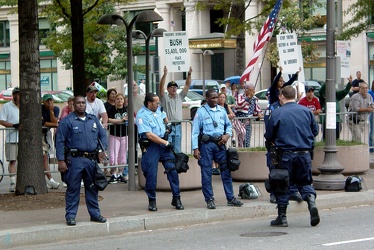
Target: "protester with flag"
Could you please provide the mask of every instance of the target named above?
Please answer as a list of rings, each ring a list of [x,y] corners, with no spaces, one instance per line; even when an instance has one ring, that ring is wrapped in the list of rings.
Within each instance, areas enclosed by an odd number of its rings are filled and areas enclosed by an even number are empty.
[[[256,62],[263,49],[263,48],[267,41],[271,39],[278,16],[280,10],[282,5],[282,0],[277,0],[275,5],[269,16],[266,20],[260,32],[257,37],[255,42],[253,46],[253,53],[249,62],[247,66],[240,79],[240,82],[247,81],[249,81]]]

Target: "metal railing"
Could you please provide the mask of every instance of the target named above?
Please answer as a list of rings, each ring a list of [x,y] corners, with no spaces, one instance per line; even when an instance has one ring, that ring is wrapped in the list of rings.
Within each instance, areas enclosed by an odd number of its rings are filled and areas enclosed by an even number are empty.
[[[358,140],[365,144],[368,144],[370,149],[374,151],[374,146],[369,146],[369,137],[371,123],[374,128],[374,115],[370,114],[366,120],[362,121],[351,121],[348,116],[358,114],[355,112],[340,112],[335,115],[340,116],[341,124],[340,140],[351,141],[358,138]],[[239,138],[240,134],[233,124],[233,136],[226,146],[232,147],[265,147],[265,141],[264,137],[265,129],[265,125],[263,120],[259,120],[255,117],[237,117],[231,120],[232,123],[238,122],[242,123],[244,127],[249,122],[251,129],[250,143],[246,145],[239,145],[239,141],[244,138]],[[181,122],[181,151],[187,154],[193,154],[191,145],[192,135],[192,121],[188,120],[182,120],[180,121],[170,121],[173,122]],[[9,176],[7,169],[8,169],[8,163],[5,158],[5,146],[6,130],[14,130],[14,128],[0,128],[0,159],[3,163],[3,167],[0,166],[0,181],[3,176]],[[50,173],[58,173],[58,165],[56,160],[55,162],[55,150],[53,137],[49,154],[50,158]],[[114,124],[109,123],[108,125],[107,136],[112,126],[120,126],[120,130],[115,130],[114,136],[121,136],[128,131],[122,131],[124,123]],[[109,163],[104,165],[100,164],[101,168],[116,168],[121,169],[128,166],[128,164],[118,164],[110,165]],[[316,138],[316,142],[323,140],[322,129],[323,124],[319,123],[319,133]],[[322,118],[327,114],[323,113],[316,117],[317,121],[326,120]],[[136,153],[140,156],[140,150],[138,142],[136,145]],[[108,153],[114,152],[109,144]],[[372,132],[372,140],[374,143],[374,129]],[[54,135],[54,129],[51,129],[52,135]],[[354,137],[354,129],[356,129],[355,139]],[[369,122],[370,118],[373,122]],[[126,153],[126,160],[127,158],[127,151]],[[114,145],[115,148],[118,145]]]

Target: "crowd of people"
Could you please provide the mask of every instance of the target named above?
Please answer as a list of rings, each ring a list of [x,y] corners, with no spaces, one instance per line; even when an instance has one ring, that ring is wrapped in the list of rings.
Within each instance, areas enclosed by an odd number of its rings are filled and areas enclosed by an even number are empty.
[[[145,192],[148,198],[148,211],[157,211],[156,194],[158,162],[163,163],[172,194],[171,205],[178,210],[183,210],[175,154],[182,151],[182,103],[191,84],[192,68],[187,72],[187,78],[183,89],[178,90],[178,84],[174,81],[166,82],[168,69],[164,66],[164,73],[160,81],[159,94],[145,93],[144,80],[139,85],[133,81],[133,96],[134,114],[128,114],[128,96],[119,92],[114,88],[108,89],[106,103],[96,98],[97,88],[91,85],[86,88],[86,97],[78,96],[69,98],[65,107],[61,110],[54,105],[52,95],[46,94],[42,96],[42,127],[43,165],[47,179],[46,184],[48,188],[57,189],[61,185],[53,179],[49,167],[49,153],[55,136],[58,166],[66,191],[66,224],[72,226],[76,224],[75,218],[78,209],[80,188],[85,187],[87,208],[92,221],[102,223],[107,221],[101,214],[98,204],[98,190],[93,185],[93,172],[98,160],[103,163],[110,184],[128,182],[128,139],[127,132],[129,115],[134,115],[135,121],[136,144],[139,142],[142,153],[141,164],[142,172],[145,178]],[[269,105],[264,115],[255,96],[255,85],[248,83],[231,83],[227,81],[221,85],[219,90],[207,89],[205,102],[197,111],[192,124],[192,134],[191,143],[193,154],[201,168],[202,193],[208,209],[216,209],[211,175],[220,175],[227,201],[227,205],[240,207],[244,204],[235,198],[233,189],[231,173],[227,165],[226,145],[230,140],[234,147],[250,147],[253,119],[264,119],[266,130],[267,163],[270,173],[275,169],[284,169],[288,174],[289,182],[285,187],[270,187],[270,202],[278,204],[278,217],[271,222],[271,226],[288,226],[286,211],[289,200],[306,201],[310,212],[312,226],[318,225],[320,219],[315,202],[316,194],[312,185],[310,153],[319,128],[315,117],[326,111],[325,84],[320,88],[320,100],[314,95],[314,87],[305,87],[305,94],[300,92],[298,86],[290,86],[296,81],[300,70],[293,75],[288,82],[284,82],[281,68],[268,90]],[[348,83],[344,89],[336,92],[336,112],[340,111],[339,103],[350,91],[350,114],[348,124],[354,140],[361,140],[361,134],[368,119],[370,120],[370,147],[374,142],[373,109],[374,85],[368,92],[368,85],[361,77],[361,73],[357,72],[357,79],[348,78]],[[15,130],[6,130],[5,153],[10,179],[9,192],[15,192],[16,182],[16,169],[19,117],[20,88],[13,88],[13,101],[4,105],[0,113],[0,124]],[[341,129],[341,121],[336,115],[337,139]],[[274,159],[272,148],[276,148],[278,159]],[[326,125],[326,119],[320,118],[320,122]],[[325,125],[322,131],[325,137]],[[284,136],[293,133],[293,137]],[[53,133],[51,128],[58,132]]]

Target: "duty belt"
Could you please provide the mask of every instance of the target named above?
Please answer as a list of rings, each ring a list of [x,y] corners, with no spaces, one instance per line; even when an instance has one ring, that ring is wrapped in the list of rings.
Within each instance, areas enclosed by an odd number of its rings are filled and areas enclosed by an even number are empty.
[[[202,138],[202,142],[204,143],[213,142],[217,144],[222,140],[222,136],[218,137],[209,136],[207,135],[203,135]]]
[[[171,122],[172,127],[173,126],[176,126],[181,124],[181,122]]]
[[[284,150],[286,151],[282,151],[282,153],[286,153],[299,154],[306,154],[310,152],[310,150]]]
[[[70,152],[71,156],[75,158],[76,157],[81,157],[91,159],[91,160],[96,158],[97,154],[97,152],[96,151],[92,152],[83,152],[80,151],[76,152]]]

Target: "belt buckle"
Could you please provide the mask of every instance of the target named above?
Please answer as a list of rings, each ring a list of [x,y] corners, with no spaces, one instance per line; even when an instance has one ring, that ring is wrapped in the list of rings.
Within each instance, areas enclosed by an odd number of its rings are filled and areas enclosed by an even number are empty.
[[[87,158],[89,155],[89,153],[87,152],[83,152],[82,155],[83,157]]]

